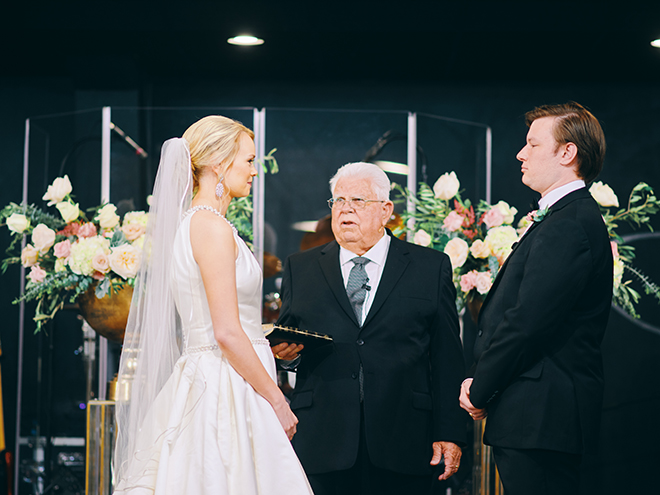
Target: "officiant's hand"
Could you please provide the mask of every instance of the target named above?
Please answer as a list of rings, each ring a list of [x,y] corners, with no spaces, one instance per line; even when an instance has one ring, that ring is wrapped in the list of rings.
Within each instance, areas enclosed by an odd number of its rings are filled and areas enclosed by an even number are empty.
[[[446,480],[457,472],[460,466],[460,462],[462,454],[461,448],[457,445],[451,442],[440,441],[433,443],[433,456],[430,464],[435,466],[439,464],[444,455],[445,471],[439,476],[438,480]]]
[[[276,359],[287,361],[291,361],[297,358],[299,353],[304,347],[302,344],[286,343],[281,343],[271,347],[271,349]]]

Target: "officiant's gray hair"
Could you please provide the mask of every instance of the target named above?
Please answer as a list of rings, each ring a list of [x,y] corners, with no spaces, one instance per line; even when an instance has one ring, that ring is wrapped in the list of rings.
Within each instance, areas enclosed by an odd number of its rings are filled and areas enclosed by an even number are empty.
[[[375,198],[363,198],[366,199],[375,199],[384,201],[388,201],[391,188],[390,181],[384,171],[374,164],[363,162],[349,163],[341,167],[330,180],[330,189],[333,196],[336,185],[339,179],[365,179],[370,181]]]

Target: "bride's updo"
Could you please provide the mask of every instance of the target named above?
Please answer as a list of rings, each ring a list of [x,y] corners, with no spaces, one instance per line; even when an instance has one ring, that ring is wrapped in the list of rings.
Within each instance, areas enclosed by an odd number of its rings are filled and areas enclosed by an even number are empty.
[[[191,125],[182,136],[188,143],[191,157],[194,191],[198,189],[200,177],[206,172],[206,167],[219,163],[223,165],[222,174],[226,172],[227,168],[232,164],[239,150],[239,142],[241,134],[246,133],[254,140],[254,132],[239,122],[222,116],[212,115],[203,118]]]

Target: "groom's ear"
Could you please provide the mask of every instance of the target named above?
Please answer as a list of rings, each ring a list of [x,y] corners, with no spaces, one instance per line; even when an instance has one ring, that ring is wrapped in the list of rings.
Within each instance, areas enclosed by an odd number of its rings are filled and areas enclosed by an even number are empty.
[[[576,144],[569,142],[560,146],[560,150],[561,154],[560,159],[560,164],[564,166],[572,167],[573,166],[577,167],[578,163],[577,159],[578,155],[578,149]]]

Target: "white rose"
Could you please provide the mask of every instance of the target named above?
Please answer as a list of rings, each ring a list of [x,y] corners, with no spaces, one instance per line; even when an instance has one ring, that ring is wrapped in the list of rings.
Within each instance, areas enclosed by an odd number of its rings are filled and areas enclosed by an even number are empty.
[[[495,206],[502,214],[504,218],[504,224],[512,224],[516,215],[518,211],[515,207],[511,207],[509,204],[504,201],[499,201]]]
[[[53,182],[48,188],[42,199],[49,201],[48,206],[58,203],[62,202],[65,197],[72,192],[72,186],[67,175],[62,178],[56,178]]]
[[[116,273],[125,279],[131,278],[136,276],[140,264],[141,254],[139,250],[130,244],[123,244],[117,247],[112,248],[112,252],[109,256],[109,260],[110,268]]]
[[[44,224],[38,224],[35,228],[32,233],[32,241],[35,248],[42,253],[46,253],[53,245],[55,240],[56,232],[49,228]]]
[[[436,182],[433,187],[435,197],[444,200],[448,200],[454,197],[459,192],[460,184],[455,172],[443,174]]]
[[[512,244],[518,240],[518,236],[516,230],[510,226],[500,226],[489,230],[484,241],[489,248],[492,254],[497,258],[500,265],[502,265],[510,253]]]
[[[469,249],[467,242],[462,239],[458,238],[454,238],[449,241],[445,247],[444,252],[449,256],[452,265],[452,269],[460,268],[465,262],[467,258]]]
[[[65,271],[66,269],[67,264],[67,260],[63,258],[58,258],[57,260],[56,258],[54,269],[56,273],[59,272]]]
[[[111,204],[107,204],[102,208],[98,212],[96,218],[99,222],[100,226],[104,229],[111,229],[115,227],[119,222],[120,218],[116,213],[116,206]]]
[[[8,227],[10,231],[17,233],[21,233],[25,231],[29,227],[30,223],[29,219],[23,214],[13,213],[6,221]]]
[[[418,245],[424,246],[428,246],[431,244],[432,240],[431,236],[425,231],[421,229],[415,233],[413,240],[414,243]]]
[[[614,206],[617,207],[619,206],[618,198],[612,189],[607,185],[599,181],[592,184],[589,191],[594,198],[601,206],[606,207]]]
[[[129,225],[138,224],[146,227],[148,222],[148,213],[141,211],[132,211],[126,213],[123,221],[123,225]]]
[[[73,204],[67,201],[68,202],[60,202],[56,204],[56,207],[60,213],[65,222],[69,223],[75,221],[79,217],[80,213],[78,204]]]

